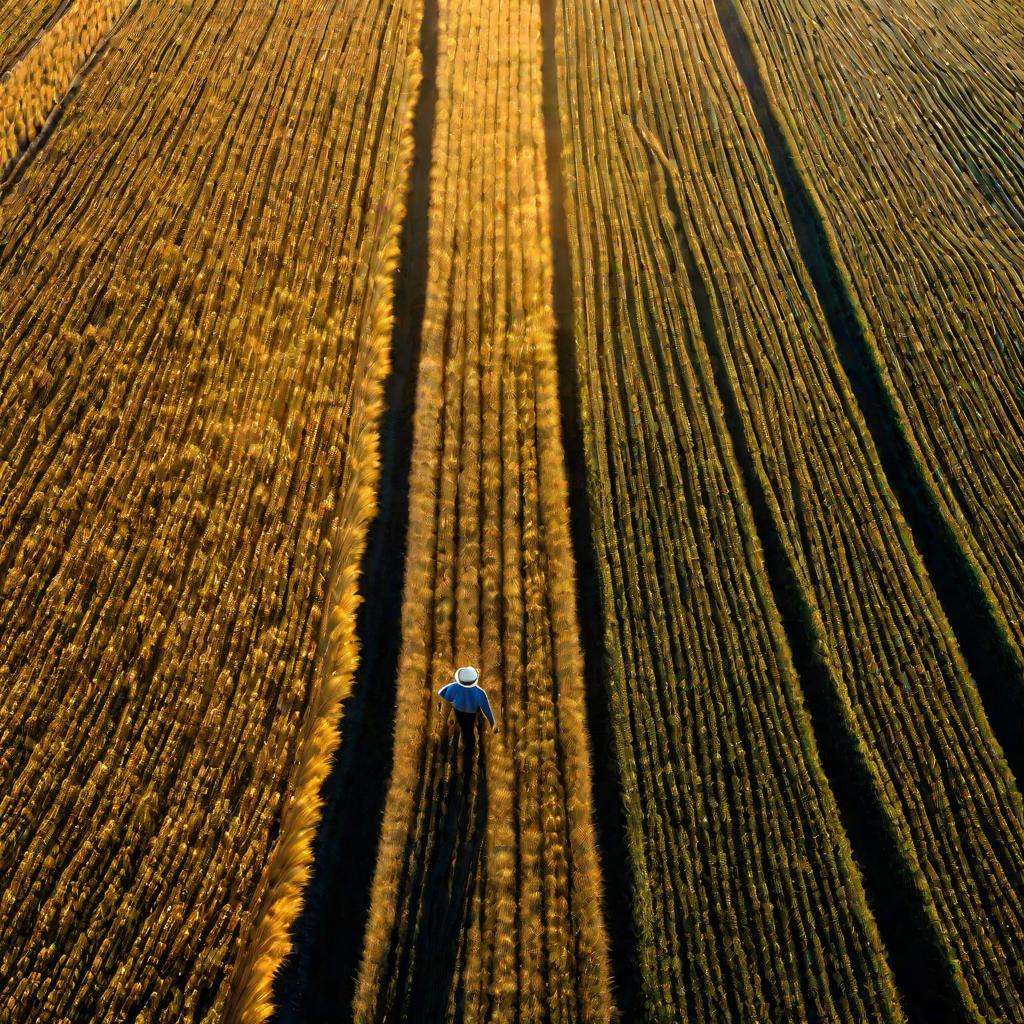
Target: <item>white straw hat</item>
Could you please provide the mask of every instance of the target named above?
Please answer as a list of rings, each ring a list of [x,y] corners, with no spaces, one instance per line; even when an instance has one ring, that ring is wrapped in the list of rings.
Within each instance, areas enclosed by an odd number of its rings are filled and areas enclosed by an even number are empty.
[[[461,683],[466,685],[470,685],[476,682],[479,677],[476,668],[468,666],[458,668],[456,675],[456,680]]]

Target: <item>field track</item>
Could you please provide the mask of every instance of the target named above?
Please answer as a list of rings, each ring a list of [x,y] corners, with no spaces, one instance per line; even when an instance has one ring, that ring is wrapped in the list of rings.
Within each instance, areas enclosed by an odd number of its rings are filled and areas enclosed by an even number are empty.
[[[383,811],[391,774],[398,665],[402,643],[400,628],[409,518],[409,485],[412,462],[413,414],[428,281],[430,164],[437,105],[437,4],[426,0],[420,21],[422,76],[413,123],[414,151],[408,189],[408,210],[402,226],[396,281],[391,371],[381,425],[381,479],[378,514],[371,525],[363,559],[362,588],[374,597],[359,606],[356,635],[361,657],[342,719],[340,747],[324,787],[325,805],[315,848],[315,862],[296,929],[293,950],[274,984],[279,1023],[350,1021],[358,966],[364,940]]]

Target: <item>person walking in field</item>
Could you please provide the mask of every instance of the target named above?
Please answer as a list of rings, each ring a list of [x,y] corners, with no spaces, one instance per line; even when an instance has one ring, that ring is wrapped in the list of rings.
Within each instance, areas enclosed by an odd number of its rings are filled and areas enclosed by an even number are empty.
[[[475,728],[477,712],[481,710],[489,722],[493,732],[495,725],[495,719],[485,690],[478,685],[479,675],[475,667],[468,666],[457,669],[453,680],[439,691],[439,696],[453,707],[461,730],[464,747],[464,767],[467,774],[471,767],[475,748]]]

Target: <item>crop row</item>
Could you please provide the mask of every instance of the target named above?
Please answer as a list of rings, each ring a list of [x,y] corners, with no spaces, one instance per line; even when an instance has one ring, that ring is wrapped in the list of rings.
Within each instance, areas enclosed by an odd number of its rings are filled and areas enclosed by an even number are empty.
[[[615,2],[558,4],[559,83],[577,352],[590,498],[603,596],[612,720],[625,801],[642,985],[640,1019],[656,1021],[900,1021],[898,998],[815,744],[764,563],[707,348],[719,291],[731,281],[710,279],[691,216],[711,219],[737,197],[699,192],[716,147],[728,147],[716,111],[719,83],[711,83],[700,41],[700,7],[657,2],[628,10]],[[763,250],[731,243],[734,262],[757,261]],[[712,136],[698,144],[697,129]]]
[[[1019,659],[1024,645],[1024,521],[1017,483],[1024,474],[1024,315],[1024,194],[1019,186],[1024,167],[1020,97],[1024,85],[1023,26],[1019,6],[961,0],[940,6],[921,0],[898,5],[871,0],[825,9],[807,0],[742,0],[739,6],[769,94],[822,213],[829,238],[853,294],[892,399],[945,516],[978,570]]]
[[[8,74],[13,66],[28,50],[39,37],[60,15],[68,5],[69,0],[10,0],[0,4],[0,78]]]
[[[235,3],[147,3],[110,45],[102,75],[89,76],[62,126],[0,209],[0,815],[0,1018],[15,1020],[262,1020],[269,1014],[269,977],[288,949],[342,700],[351,679],[357,568],[375,498],[377,417],[388,358],[390,283],[409,149],[407,122],[417,78],[413,11],[396,4]]]
[[[710,113],[693,104],[674,139],[664,138],[686,174],[690,229],[713,287],[711,304],[729,387],[738,397],[745,436],[775,524],[808,604],[815,638],[840,699],[836,705],[870,770],[873,785],[934,930],[939,934],[964,1011],[984,1021],[1012,1021],[1024,1014],[1024,974],[1011,953],[1024,926],[1024,807],[953,636],[891,491],[839,360],[796,246],[785,212],[748,99],[739,83],[712,2],[693,3],[691,51],[702,59]]]
[[[542,116],[539,7],[533,2],[514,0],[498,17],[477,0],[442,0],[438,17],[438,101],[432,159],[427,284],[417,396],[394,763],[355,1005],[357,1022],[403,1019],[489,1021],[608,1021],[610,1002],[597,861],[592,832],[588,753],[554,360],[551,263]],[[482,738],[484,753],[474,772],[463,774],[454,723],[438,709],[435,692],[450,679],[453,666],[476,663],[497,715],[498,731]]]
[[[800,592],[781,597],[796,604],[827,674],[833,711],[855,757],[864,762],[877,801],[936,934],[965,1011],[985,1020],[1012,1020],[1024,1013],[1022,976],[1011,951],[1024,923],[1024,819],[1018,793],[879,462],[800,258],[769,159],[711,2],[693,0],[680,18],[677,5],[652,3],[627,23],[609,19],[583,36],[587,19],[563,4],[568,68],[586,67],[581,55],[602,36],[619,44],[607,58],[613,88],[571,80],[567,128],[580,138],[567,160],[580,205],[576,217],[582,378],[602,380],[608,359],[652,385],[649,431],[677,415],[679,374],[691,358],[698,388],[733,419],[730,439],[750,466],[747,488],[766,505],[764,521],[792,570]],[[605,559],[647,557],[662,579],[678,554],[667,531],[656,556],[644,555],[651,542],[639,533],[634,553],[624,544],[623,493],[646,509],[647,492],[662,493],[661,469],[648,453],[666,446],[648,440],[645,453],[635,450],[640,400],[619,425],[606,425],[615,385],[607,382],[591,399],[592,501],[613,501]],[[695,308],[697,323],[675,324],[667,311],[668,275],[680,277],[689,294],[674,302]],[[601,279],[620,265],[637,269],[605,297],[588,278],[596,261]],[[650,235],[616,238],[609,223],[632,224],[636,208],[649,209]],[[647,460],[624,484],[610,454],[628,439],[632,457]],[[592,209],[593,167],[614,168],[605,209]],[[651,333],[626,360],[620,354],[623,325],[647,324]],[[622,623],[611,653],[638,642],[641,626]],[[787,1020],[805,1014],[844,1018],[828,1004],[810,1010],[787,1005]],[[693,580],[679,596],[680,614],[692,614]],[[641,741],[627,733],[620,744],[628,765]],[[658,849],[658,839],[642,837],[637,861]],[[708,782],[726,785],[731,771],[715,767]],[[887,1003],[877,998],[858,1013],[882,1013]],[[691,469],[710,454],[701,452],[683,458]],[[581,126],[596,122],[603,128],[590,140]],[[612,578],[606,585],[610,595],[629,585]],[[652,932],[649,956],[666,941]],[[733,1011],[760,1020],[763,1010]]]
[[[135,0],[74,0],[68,9],[34,44],[0,84],[0,170],[30,143],[44,124],[57,103],[67,92],[75,76],[102,40]]]

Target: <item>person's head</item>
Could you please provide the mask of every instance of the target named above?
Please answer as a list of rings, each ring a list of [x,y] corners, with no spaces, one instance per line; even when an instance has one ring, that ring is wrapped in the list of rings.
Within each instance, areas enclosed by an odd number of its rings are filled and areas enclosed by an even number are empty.
[[[470,686],[475,685],[479,677],[477,670],[472,665],[458,668],[455,675],[456,681],[463,685]]]

